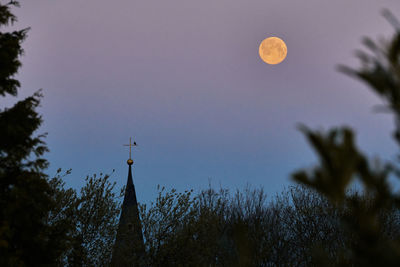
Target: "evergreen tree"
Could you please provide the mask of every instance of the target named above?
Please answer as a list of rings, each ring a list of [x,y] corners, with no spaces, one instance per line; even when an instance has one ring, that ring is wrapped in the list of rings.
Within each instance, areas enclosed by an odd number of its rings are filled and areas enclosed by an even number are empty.
[[[51,226],[47,223],[49,212],[55,204],[52,197],[53,192],[43,171],[49,163],[41,157],[47,150],[43,141],[44,135],[39,135],[35,133],[42,121],[41,117],[35,110],[40,103],[41,93],[37,92],[33,95],[18,102],[10,108],[0,107],[0,266],[27,266],[56,265],[65,244],[65,235],[67,224],[63,221]],[[15,0],[5,4],[0,4],[0,93],[3,97],[7,95],[16,96],[20,83],[14,78],[21,65],[20,58],[23,52],[21,44],[26,37],[28,29],[23,29],[18,31],[4,32],[4,27],[16,22],[16,17],[11,13],[11,8],[19,5]]]

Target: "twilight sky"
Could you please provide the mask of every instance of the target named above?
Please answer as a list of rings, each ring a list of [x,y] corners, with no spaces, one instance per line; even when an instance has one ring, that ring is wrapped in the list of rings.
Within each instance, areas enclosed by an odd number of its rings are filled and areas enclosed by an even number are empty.
[[[67,177],[67,184],[79,188],[88,174],[115,171],[112,179],[122,186],[126,183],[128,150],[124,146],[132,135],[140,147],[134,152],[134,180],[139,201],[149,201],[155,196],[157,183],[180,190],[205,188],[210,178],[213,185],[232,189],[244,187],[247,183],[255,186],[262,185],[268,194],[275,194],[291,183],[290,174],[299,168],[312,166],[316,161],[313,153],[296,126],[300,122],[314,128],[328,129],[332,126],[351,125],[357,131],[358,143],[369,155],[392,159],[396,150],[389,133],[393,127],[391,115],[373,113],[372,106],[381,103],[362,83],[337,72],[335,66],[341,63],[358,67],[353,51],[360,46],[361,36],[389,36],[394,31],[381,15],[382,8],[387,7],[400,18],[400,5],[397,0],[200,0],[113,0],[67,0],[22,0],[20,9],[15,10],[19,20],[17,27],[32,27],[24,44],[25,54],[19,77],[22,83],[19,98],[25,97],[42,87],[45,96],[40,110],[45,122],[39,132],[48,132],[47,142],[51,151],[47,156],[51,165],[48,173],[52,175],[59,166],[65,169],[72,168],[72,174]],[[275,66],[264,64],[258,55],[258,44],[268,36],[279,36],[288,45],[288,56],[284,62]],[[6,103],[11,104],[16,100],[8,97]]]

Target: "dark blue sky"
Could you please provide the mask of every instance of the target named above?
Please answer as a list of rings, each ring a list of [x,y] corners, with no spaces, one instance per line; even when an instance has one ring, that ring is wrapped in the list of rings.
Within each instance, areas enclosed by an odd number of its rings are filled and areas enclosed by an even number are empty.
[[[392,118],[387,114],[373,114],[372,107],[380,102],[364,85],[335,71],[335,66],[340,63],[357,66],[353,51],[360,46],[361,36],[390,36],[393,30],[380,14],[382,8],[388,7],[400,18],[400,5],[397,0],[338,0],[334,1],[322,0],[208,0],[196,1],[180,0],[112,1],[96,0],[74,1],[35,0],[21,1],[22,7],[16,11],[19,19],[18,27],[32,27],[24,46],[26,51],[19,77],[22,83],[21,98],[43,87],[45,96],[40,110],[45,122],[40,132],[48,132],[47,142],[51,151],[47,156],[51,164],[49,174],[54,173],[57,168],[72,169],[72,174],[66,178],[68,184],[77,187],[81,186],[86,175],[99,172],[108,173],[115,169],[113,179],[120,186],[126,183],[128,150],[122,146],[132,136],[139,145],[134,154],[134,180],[139,200],[148,201],[155,197],[157,183],[180,190],[205,188],[210,178],[215,187],[221,185],[230,189],[242,188],[247,184],[263,186],[268,193],[275,194],[291,183],[290,174],[299,168],[311,166],[317,161],[303,137],[295,127],[300,121],[311,127],[324,129],[345,124],[353,126],[358,135],[358,143],[367,154],[393,160],[396,149],[390,137]],[[273,66],[263,63],[258,56],[258,44],[268,36],[278,36],[286,42],[289,55],[283,63]],[[6,103],[11,104],[15,99],[8,98]]]

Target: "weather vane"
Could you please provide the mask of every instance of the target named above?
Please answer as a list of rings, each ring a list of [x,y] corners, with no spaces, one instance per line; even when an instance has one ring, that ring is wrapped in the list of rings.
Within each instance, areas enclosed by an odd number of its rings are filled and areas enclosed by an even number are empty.
[[[132,139],[130,136],[129,144],[125,144],[122,146],[129,146],[129,159],[127,160],[127,164],[130,165],[134,164],[133,163],[133,161],[131,157],[131,152],[132,146],[137,146],[136,142],[134,140],[133,144],[131,140]]]

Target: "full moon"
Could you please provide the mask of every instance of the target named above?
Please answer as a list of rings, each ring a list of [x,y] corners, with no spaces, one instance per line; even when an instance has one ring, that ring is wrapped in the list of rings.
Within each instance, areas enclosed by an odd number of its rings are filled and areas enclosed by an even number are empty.
[[[287,47],[284,41],[281,39],[277,37],[271,37],[264,39],[261,43],[259,47],[259,54],[261,59],[268,64],[272,64],[273,65],[281,63],[286,57],[287,55]]]

